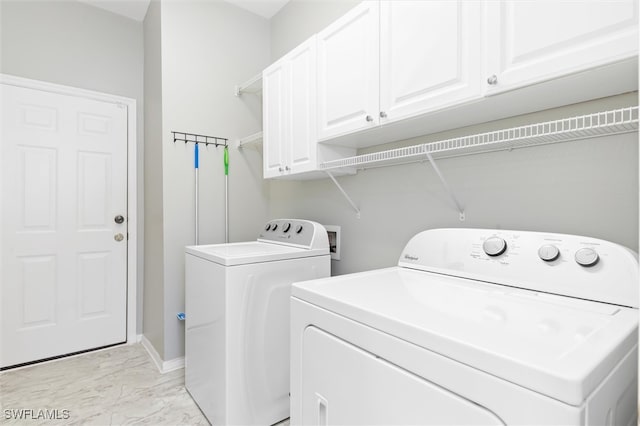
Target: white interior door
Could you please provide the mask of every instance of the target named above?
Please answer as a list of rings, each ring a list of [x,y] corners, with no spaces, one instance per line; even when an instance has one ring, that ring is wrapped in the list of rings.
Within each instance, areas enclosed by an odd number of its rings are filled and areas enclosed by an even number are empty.
[[[1,291],[0,366],[4,367],[126,341],[127,269],[127,111],[126,106],[7,85],[0,85],[2,112],[0,157],[1,173]],[[117,214],[125,217],[124,223],[115,223]]]

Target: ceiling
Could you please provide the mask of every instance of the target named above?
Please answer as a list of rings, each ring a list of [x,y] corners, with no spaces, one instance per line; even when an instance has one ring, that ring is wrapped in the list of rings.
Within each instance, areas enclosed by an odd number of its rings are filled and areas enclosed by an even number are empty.
[[[151,0],[76,0],[138,21],[143,21]],[[290,0],[221,0],[263,17],[269,19],[275,15]],[[221,1],[219,0],[204,0],[207,1]]]
[[[283,6],[289,2],[289,0],[222,0],[235,5],[270,20]]]

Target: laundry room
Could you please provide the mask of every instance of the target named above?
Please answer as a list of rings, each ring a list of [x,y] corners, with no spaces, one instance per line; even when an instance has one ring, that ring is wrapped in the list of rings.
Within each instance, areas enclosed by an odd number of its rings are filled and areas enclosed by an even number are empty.
[[[539,424],[626,424],[637,421],[639,188],[638,114],[638,0],[531,1],[319,0],[0,0],[0,87],[2,91],[0,246],[0,416],[10,424],[128,424]]]

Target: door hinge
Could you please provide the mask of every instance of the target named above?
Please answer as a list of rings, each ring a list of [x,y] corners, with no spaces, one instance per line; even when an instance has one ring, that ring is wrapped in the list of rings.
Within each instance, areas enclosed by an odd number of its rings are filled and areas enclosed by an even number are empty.
[[[127,240],[129,240],[129,233],[127,233]]]

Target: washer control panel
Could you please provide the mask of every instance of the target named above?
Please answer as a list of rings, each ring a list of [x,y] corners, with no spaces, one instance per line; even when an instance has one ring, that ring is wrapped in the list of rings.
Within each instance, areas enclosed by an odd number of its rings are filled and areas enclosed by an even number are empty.
[[[490,257],[497,257],[503,254],[507,251],[508,243],[503,237],[493,235],[483,240],[482,247],[485,254]],[[600,259],[597,250],[592,247],[579,247],[575,252],[573,257],[576,263],[583,267],[591,267],[596,265]],[[537,252],[540,259],[545,262],[552,262],[560,259],[560,250],[556,244],[544,244],[539,247]],[[516,244],[514,247],[518,247]]]
[[[478,229],[433,229],[417,234],[406,246],[399,260],[399,266],[457,276],[516,287],[627,306],[639,307],[638,276],[638,254],[620,245],[599,239],[572,235],[534,232]]]
[[[324,248],[323,244],[326,239],[326,245],[328,248],[328,239],[326,229],[321,225],[312,221],[297,219],[276,219],[268,222],[263,228],[258,237],[258,241],[272,242],[300,246],[307,248]]]

